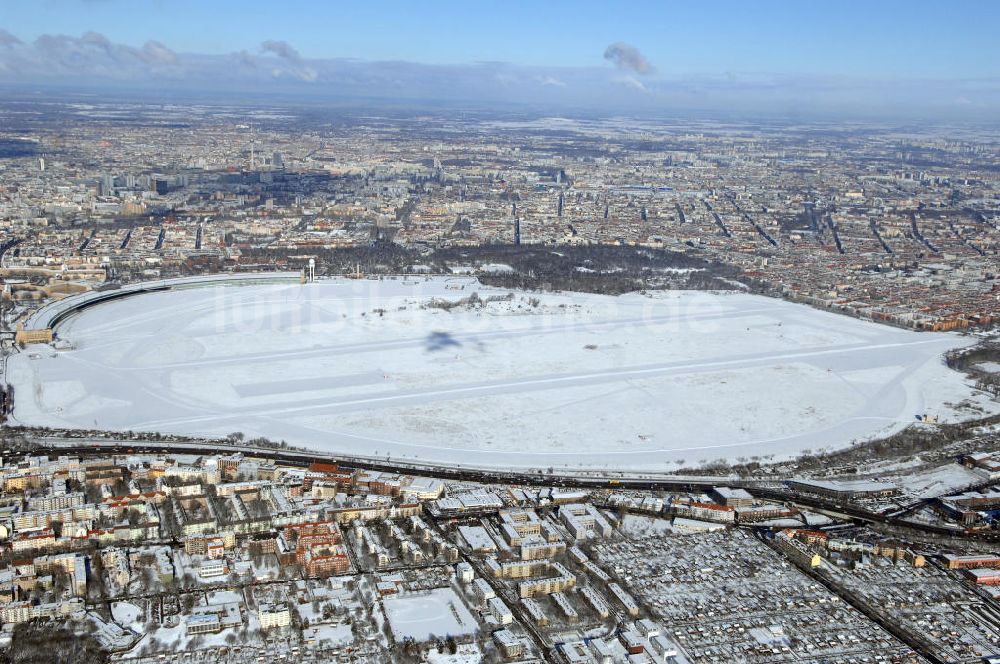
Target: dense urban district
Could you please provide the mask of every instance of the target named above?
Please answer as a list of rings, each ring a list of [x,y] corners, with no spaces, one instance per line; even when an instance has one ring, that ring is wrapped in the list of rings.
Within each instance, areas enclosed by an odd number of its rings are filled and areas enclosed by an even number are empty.
[[[648,286],[748,288],[907,327],[940,330],[989,326],[996,323],[999,293],[997,259],[1000,242],[1000,151],[996,132],[836,123],[810,124],[497,117],[471,112],[388,115],[378,111],[101,102],[91,96],[77,103],[13,99],[0,103],[0,251],[7,298],[20,307],[63,293],[129,280],[227,270],[304,269],[313,257],[319,274],[479,270],[502,285],[538,285],[619,292]],[[670,267],[693,270],[678,276]]]
[[[234,431],[225,437],[30,427],[9,420],[0,432],[0,660],[7,662],[341,662],[792,663],[998,663],[1000,657],[1000,418],[985,407],[956,421],[938,421],[930,410],[890,436],[789,459],[739,458],[666,474],[544,468],[490,469],[319,451]],[[302,280],[460,274],[503,289],[621,293],[659,289],[748,291],[908,329],[971,335],[940,361],[965,376],[984,401],[997,396],[1000,350],[994,335],[1000,308],[1000,137],[986,130],[847,124],[562,118],[456,113],[101,101],[51,102],[41,96],[0,101],[0,264],[4,365],[9,354],[74,352],[58,335],[59,302],[70,295],[127,290],[138,282],[196,275],[272,272]],[[0,413],[8,417],[18,396],[5,389]]]
[[[304,661],[521,662],[987,662],[1000,655],[1000,539],[991,524],[1000,504],[1000,454],[959,451],[998,447],[996,428],[951,446],[943,445],[937,462],[916,457],[868,468],[864,478],[836,479],[799,468],[778,468],[765,479],[690,476],[650,480],[570,478],[542,473],[504,476],[429,470],[421,473],[328,459],[286,448],[264,449],[236,432],[225,441],[18,438],[3,460],[0,517],[0,618],[7,661],[238,662]]]

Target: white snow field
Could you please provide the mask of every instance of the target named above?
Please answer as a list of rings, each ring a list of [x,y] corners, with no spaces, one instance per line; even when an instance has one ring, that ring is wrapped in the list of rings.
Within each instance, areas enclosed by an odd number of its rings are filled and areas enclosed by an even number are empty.
[[[27,425],[219,435],[237,431],[338,453],[509,468],[581,467],[658,471],[720,458],[785,457],[899,429],[924,412],[949,420],[960,416],[948,406],[969,398],[989,408],[960,375],[944,366],[941,353],[970,342],[956,335],[909,332],[769,298],[746,295],[672,291],[614,297],[573,293],[514,293],[511,299],[445,309],[427,306],[434,300],[458,301],[476,292],[483,299],[506,296],[509,291],[484,287],[469,276],[403,280],[335,280],[306,284],[189,287],[138,295],[96,305],[69,316],[56,332],[75,346],[66,352],[35,345],[9,359],[8,380],[15,388],[14,420]]]
[[[382,600],[384,611],[396,642],[411,638],[418,642],[423,642],[437,638],[474,634],[478,629],[478,625],[465,603],[451,588],[438,588],[426,592],[393,596],[388,596]]]

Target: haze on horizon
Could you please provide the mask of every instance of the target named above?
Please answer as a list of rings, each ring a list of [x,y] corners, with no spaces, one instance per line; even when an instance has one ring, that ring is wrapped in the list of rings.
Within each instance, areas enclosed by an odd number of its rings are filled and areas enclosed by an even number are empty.
[[[600,2],[436,3],[418,8],[399,0],[347,4],[300,0],[279,3],[254,1],[55,0],[27,3],[0,1],[0,84],[24,88],[214,94],[289,95],[328,100],[397,100],[505,108],[529,107],[554,112],[661,114],[690,111],[833,117],[858,117],[979,121],[992,119],[1000,108],[1000,47],[991,32],[1000,17],[1000,4],[962,0],[944,5],[926,0],[911,2],[719,2],[709,9],[696,3],[637,2],[625,9]]]

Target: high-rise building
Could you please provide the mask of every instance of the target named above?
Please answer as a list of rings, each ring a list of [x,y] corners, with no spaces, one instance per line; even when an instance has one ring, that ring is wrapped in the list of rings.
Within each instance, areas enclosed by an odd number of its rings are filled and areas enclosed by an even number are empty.
[[[114,194],[114,177],[110,174],[103,174],[99,184],[99,194],[103,196],[110,196]]]

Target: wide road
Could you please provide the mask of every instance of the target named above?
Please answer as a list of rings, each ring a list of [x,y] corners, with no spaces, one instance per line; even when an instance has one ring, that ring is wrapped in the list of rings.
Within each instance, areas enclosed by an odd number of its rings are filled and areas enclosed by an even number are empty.
[[[859,522],[892,526],[900,533],[917,536],[924,534],[938,538],[967,538],[1000,543],[1000,532],[963,531],[904,519],[911,509],[926,503],[921,500],[906,508],[888,514],[874,512],[856,504],[789,489],[783,481],[725,476],[672,475],[653,473],[622,473],[597,470],[565,472],[539,470],[535,472],[400,461],[389,459],[359,458],[290,449],[277,449],[201,441],[145,441],[101,438],[79,439],[52,437],[31,437],[37,454],[95,456],[166,453],[204,455],[241,453],[245,455],[268,458],[285,465],[306,466],[315,462],[336,463],[343,467],[395,473],[406,473],[448,480],[507,486],[534,486],[591,489],[656,491],[669,493],[703,491],[720,486],[746,488],[756,497],[838,515]],[[997,480],[985,480],[973,489],[984,489],[996,484]]]

